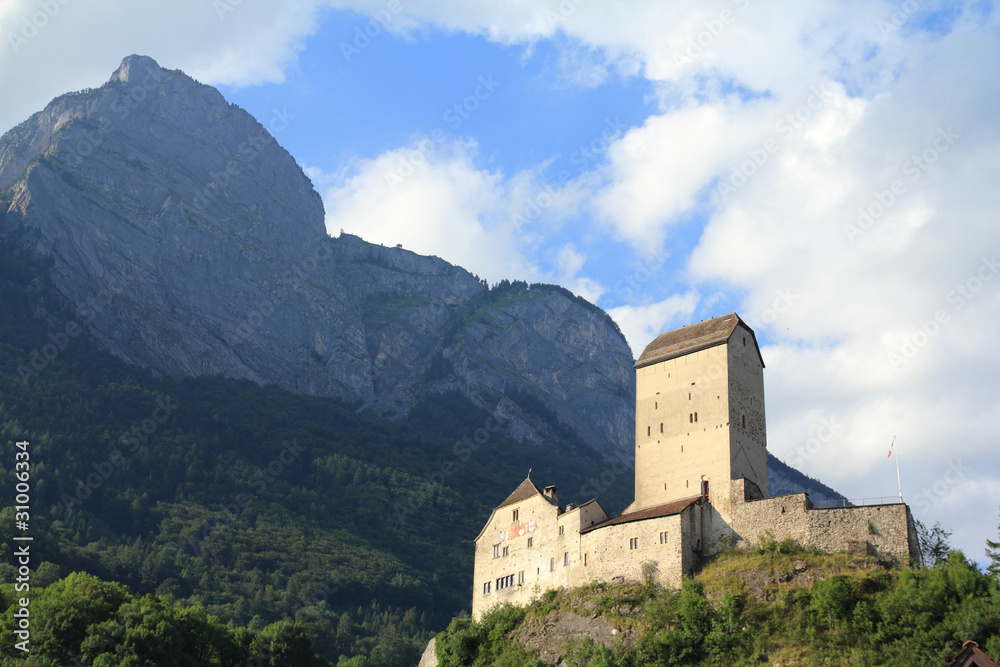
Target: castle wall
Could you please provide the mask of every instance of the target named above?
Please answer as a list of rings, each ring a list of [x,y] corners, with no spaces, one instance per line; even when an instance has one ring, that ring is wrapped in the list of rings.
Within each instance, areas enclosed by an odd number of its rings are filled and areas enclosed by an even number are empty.
[[[618,577],[626,581],[644,581],[644,567],[650,567],[650,573],[660,584],[679,588],[685,561],[684,552],[687,529],[691,522],[686,511],[681,514],[601,527],[584,535],[583,543],[588,563],[583,583],[600,580],[611,581]],[[665,542],[661,542],[660,533],[665,534]]]
[[[745,492],[745,480],[736,480],[733,484],[734,511],[730,524],[733,535],[747,546],[758,546],[763,535],[769,530],[777,541],[791,538],[803,546],[830,552],[846,550],[858,544],[868,552],[906,564],[920,562],[912,516],[907,505],[901,504],[832,508],[813,508],[805,493],[738,502]],[[712,545],[714,551],[720,547],[717,543]]]

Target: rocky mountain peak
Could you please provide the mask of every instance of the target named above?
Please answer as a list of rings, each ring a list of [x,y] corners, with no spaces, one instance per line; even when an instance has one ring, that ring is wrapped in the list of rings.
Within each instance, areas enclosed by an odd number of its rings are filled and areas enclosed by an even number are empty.
[[[110,81],[126,84],[132,82],[137,84],[150,77],[160,78],[165,72],[152,57],[135,54],[124,57],[119,67],[112,75]]]
[[[276,384],[294,391],[356,400],[384,414],[403,415],[427,393],[457,391],[502,416],[508,434],[542,445],[567,426],[601,452],[631,451],[634,391],[631,350],[613,322],[602,311],[559,288],[506,283],[492,290],[463,268],[401,249],[370,244],[349,235],[333,239],[326,234],[322,201],[299,166],[259,122],[213,89],[144,56],[131,55],[101,88],[63,95],[0,139],[0,230],[50,260],[52,285],[72,304],[98,304],[87,326],[108,349],[128,360],[180,375],[220,374]]]

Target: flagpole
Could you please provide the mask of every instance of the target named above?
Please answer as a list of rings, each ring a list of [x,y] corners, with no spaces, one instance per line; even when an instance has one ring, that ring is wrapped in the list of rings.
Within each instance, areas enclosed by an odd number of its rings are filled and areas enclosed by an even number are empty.
[[[899,466],[898,454],[898,450],[893,450],[896,456],[897,478],[898,489],[899,495],[900,503],[903,503],[903,499],[901,491],[901,484]],[[895,439],[895,435],[893,438],[893,444]]]

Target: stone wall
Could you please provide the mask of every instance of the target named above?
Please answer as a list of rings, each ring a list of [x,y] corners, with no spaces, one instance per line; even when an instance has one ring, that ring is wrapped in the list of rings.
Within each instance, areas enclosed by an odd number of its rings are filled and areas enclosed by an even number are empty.
[[[762,537],[768,530],[778,542],[789,537],[803,546],[833,552],[861,547],[869,553],[905,564],[920,563],[913,520],[908,507],[904,504],[879,505],[822,509],[813,507],[805,492],[772,498],[745,500],[753,492],[745,480],[734,480],[732,487],[734,510],[730,526],[734,537],[749,546],[758,546]]]

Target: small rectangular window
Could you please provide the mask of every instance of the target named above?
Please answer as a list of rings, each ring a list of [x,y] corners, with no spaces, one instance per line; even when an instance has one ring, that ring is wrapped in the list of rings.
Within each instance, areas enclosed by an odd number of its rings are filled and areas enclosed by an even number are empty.
[[[520,585],[524,583],[525,579],[525,570],[524,572],[523,570],[518,572],[518,584]]]
[[[638,548],[638,538],[630,538],[630,550],[634,550]]]
[[[698,414],[696,411],[694,414],[694,422],[698,422]]]
[[[654,402],[654,409],[658,409],[658,402]]]
[[[516,522],[518,520],[519,510],[516,509],[512,511],[512,521]]]
[[[555,559],[554,557],[550,559],[550,571],[554,571],[555,567]]]
[[[662,423],[660,423],[660,433],[662,434],[664,431],[664,424]]]
[[[694,421],[694,417],[693,413],[689,413],[689,423],[693,423]]]
[[[493,550],[493,554],[494,558],[496,558],[500,556],[500,545],[494,545]]]
[[[588,555],[587,553],[584,554],[583,565],[585,566],[587,565],[587,561]]]
[[[660,543],[663,544],[667,544],[668,542],[668,532],[660,532]]]
[[[533,543],[533,538],[531,537],[529,537],[527,541],[527,547],[532,547]]]
[[[651,434],[651,426],[647,426],[647,436],[650,436]]]
[[[508,546],[504,546],[502,550],[502,556],[504,557],[508,556],[509,551],[509,547]]]
[[[742,421],[742,428],[746,429],[746,420],[745,415],[741,415]]]
[[[562,525],[559,526],[559,532],[558,530],[559,535],[563,535],[564,533],[564,526]]]
[[[483,594],[489,594],[491,591],[491,582],[488,581],[483,584]]]
[[[569,552],[565,552],[564,555],[564,566],[568,566],[569,564]]]

